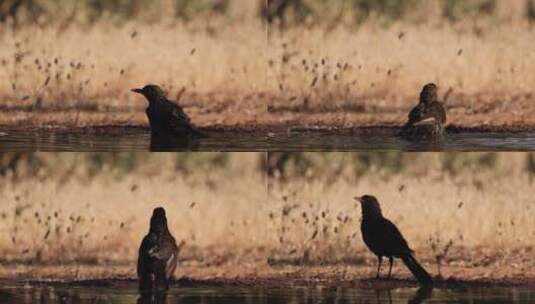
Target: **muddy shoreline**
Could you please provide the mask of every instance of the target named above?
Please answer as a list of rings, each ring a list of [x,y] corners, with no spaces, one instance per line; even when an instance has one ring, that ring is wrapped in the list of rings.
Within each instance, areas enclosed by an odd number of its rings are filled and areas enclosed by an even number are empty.
[[[244,124],[246,125],[217,125],[201,127],[199,129],[205,132],[213,132],[260,133],[273,136],[278,133],[297,132],[315,132],[327,134],[338,135],[396,134],[401,128],[401,124],[370,125],[348,126],[350,127],[331,125],[319,125],[299,126],[294,124],[280,125]],[[71,134],[108,134],[117,135],[126,134],[132,132],[150,132],[150,127],[140,124],[104,124],[102,125],[94,125],[75,127],[58,125],[40,126],[29,125],[25,126],[0,125],[1,132],[21,132]],[[470,126],[450,124],[446,126],[446,132],[451,134],[466,133],[501,133],[505,134],[509,133],[514,134],[535,132],[535,125],[492,125]]]
[[[178,267],[173,284],[184,287],[205,286],[232,286],[278,288],[301,287],[306,286],[368,288],[386,288],[384,289],[419,286],[412,276],[401,265],[396,265],[393,270],[393,277],[389,279],[383,278],[375,280],[375,266],[314,266],[310,267],[296,266],[279,266],[273,267],[263,264],[246,265],[228,264],[230,265],[197,267],[191,266]],[[86,265],[65,265],[47,266],[14,264],[0,266],[0,284],[7,285],[19,284],[74,285],[94,286],[122,284],[136,284],[135,264],[106,266]],[[441,275],[432,274],[435,281],[434,288],[489,287],[535,287],[535,270],[504,272],[502,267],[463,267],[443,266]]]

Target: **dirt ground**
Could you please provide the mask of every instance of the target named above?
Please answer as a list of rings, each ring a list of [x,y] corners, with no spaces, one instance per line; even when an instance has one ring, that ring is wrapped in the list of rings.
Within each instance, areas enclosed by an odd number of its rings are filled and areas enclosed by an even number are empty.
[[[286,286],[337,286],[366,287],[372,285],[377,288],[389,288],[416,285],[416,281],[398,259],[394,263],[392,279],[375,280],[376,264],[371,262],[363,265],[348,263],[321,265],[317,264],[297,265],[271,265],[264,260],[253,260],[241,261],[230,261],[222,264],[212,263],[199,264],[198,262],[186,261],[181,264],[175,273],[175,278],[178,284],[191,284],[189,283],[275,287]],[[76,281],[125,280],[136,280],[135,262],[131,261],[127,263],[94,265],[72,264],[66,265],[0,264],[0,281],[72,282]],[[460,284],[503,286],[518,286],[535,287],[535,268],[529,266],[529,262],[520,260],[506,265],[502,263],[491,262],[478,265],[463,265],[463,263],[452,263],[441,267],[441,275],[437,275],[437,267],[428,263],[423,263],[433,277],[437,286],[449,286]],[[388,266],[387,262],[383,262],[382,275],[386,277]]]
[[[393,267],[393,278],[376,280],[375,275],[376,267],[369,266],[289,266],[272,267],[264,263],[246,263],[244,264],[229,264],[221,266],[209,266],[205,267],[187,266],[180,267],[175,274],[177,282],[194,282],[210,284],[241,285],[247,286],[254,285],[271,287],[284,286],[338,286],[343,285],[355,287],[363,287],[371,284],[375,286],[392,287],[415,285],[416,281],[412,278],[408,272],[399,265]],[[66,282],[118,279],[135,280],[135,263],[125,265],[79,266],[64,266],[14,265],[0,267],[0,280],[11,281]],[[500,267],[478,267],[468,268],[457,266],[447,266],[442,269],[445,275],[441,278],[435,276],[435,284],[440,285],[465,284],[502,286],[520,286],[535,287],[535,270],[516,270],[504,269]]]
[[[303,127],[327,127],[339,129],[352,129],[360,127],[379,126],[400,126],[406,121],[408,113],[413,105],[408,101],[398,106],[392,105],[387,101],[368,100],[349,105],[344,105],[329,107],[319,105],[315,107],[305,108],[300,104],[283,106],[279,104],[269,105],[269,112],[263,124],[272,128]],[[516,96],[512,102],[498,97],[468,96],[459,96],[456,100],[446,103],[447,113],[447,125],[451,128],[460,128],[469,130],[516,131],[531,130],[535,129],[535,106],[532,96]]]
[[[193,123],[202,128],[213,130],[274,131],[280,131],[296,128],[324,128],[335,131],[345,131],[356,130],[363,127],[397,127],[403,125],[413,103],[407,102],[400,106],[392,106],[385,102],[364,101],[353,104],[328,107],[321,105],[306,107],[295,100],[289,103],[260,95],[254,106],[237,108],[227,103],[214,108],[187,107],[185,111],[191,116]],[[512,101],[506,101],[499,98],[473,97],[464,97],[464,99],[475,99],[474,106],[467,107],[469,100],[453,102],[447,105],[448,120],[447,125],[449,129],[469,131],[493,131],[514,132],[535,130],[535,105],[532,96],[518,96]],[[7,129],[70,129],[90,130],[94,128],[114,126],[135,127],[148,127],[148,122],[142,109],[134,110],[89,110],[66,110],[41,112],[37,111],[7,111],[0,114],[0,127]]]
[[[105,127],[117,126],[130,127],[141,127],[148,128],[148,121],[143,108],[137,109],[119,109],[85,110],[69,109],[38,111],[22,110],[11,110],[3,111],[0,115],[0,128],[22,130],[49,129],[56,130],[71,129],[88,130]],[[253,105],[250,107],[242,108],[244,107],[223,106],[208,110],[197,107],[185,107],[185,111],[190,115],[194,124],[202,128],[206,128],[215,130],[219,129],[232,130],[256,130],[262,126],[260,118],[266,114],[263,106]]]

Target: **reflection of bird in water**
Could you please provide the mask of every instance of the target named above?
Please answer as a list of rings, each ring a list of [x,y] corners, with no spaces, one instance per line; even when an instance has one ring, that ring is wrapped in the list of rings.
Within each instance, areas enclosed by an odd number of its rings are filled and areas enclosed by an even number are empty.
[[[384,303],[381,298],[381,289],[375,289],[376,300],[378,304]],[[394,303],[392,301],[391,289],[387,289],[386,291],[388,298],[388,302],[386,302],[390,304]]]
[[[431,298],[433,288],[430,286],[426,286],[424,285],[417,289],[416,291],[408,301],[407,303],[410,304],[418,304],[422,303],[426,300]],[[383,301],[381,297],[381,293],[382,293],[380,289],[376,289],[375,291],[377,304],[378,303],[387,303],[391,304],[393,303],[392,298],[392,292],[391,294],[392,289],[387,289],[386,291],[388,299],[388,301]],[[399,299],[398,298],[396,302],[398,302]]]
[[[149,84],[140,89],[134,89],[131,91],[141,94],[146,97],[149,103],[146,113],[149,121],[152,136],[171,136],[190,139],[204,137],[191,123],[189,116],[186,114],[180,106],[167,99],[165,92],[160,87],[156,85]]]
[[[402,128],[399,134],[403,137],[411,139],[438,137],[442,136],[444,132],[444,125],[446,122],[446,112],[442,104],[438,100],[437,94],[438,90],[437,85],[430,83],[424,86],[420,94],[420,98],[419,102],[409,113],[407,123]],[[433,123],[429,124],[422,123],[431,118]]]
[[[160,207],[154,209],[151,219],[149,233],[144,237],[139,250],[139,255],[138,259],[137,272],[139,279],[139,289],[142,291],[165,290],[169,288],[169,282],[176,268],[178,259],[178,249],[175,239],[170,233],[167,226],[167,221],[164,209]]]
[[[430,286],[426,286],[424,285],[419,288],[413,296],[408,302],[408,304],[418,304],[422,303],[426,300],[431,298],[433,288]]]
[[[156,293],[150,292],[141,292],[139,297],[138,298],[137,304],[162,304],[166,303],[167,296],[167,292],[165,291],[161,291],[159,292],[154,292]]]
[[[187,138],[182,138],[170,135],[152,135],[150,138],[150,151],[154,152],[163,151],[161,152],[172,151],[185,151],[198,150],[200,146],[200,141],[195,139]]]
[[[378,266],[376,278],[379,278],[382,261],[383,257],[388,257],[390,264],[388,278],[390,278],[394,257],[400,258],[415,277],[421,285],[432,285],[432,279],[428,272],[417,262],[413,255],[413,251],[409,247],[407,242],[394,224],[383,216],[379,203],[375,197],[370,195],[354,198],[361,203],[362,215],[361,230],[364,242],[367,246],[378,258]]]

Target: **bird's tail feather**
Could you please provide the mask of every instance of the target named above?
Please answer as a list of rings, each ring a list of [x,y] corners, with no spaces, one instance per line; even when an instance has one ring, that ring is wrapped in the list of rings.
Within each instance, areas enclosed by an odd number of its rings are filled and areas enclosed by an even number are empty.
[[[401,258],[404,263],[411,272],[413,274],[420,284],[425,285],[432,285],[433,281],[430,274],[421,266],[411,254],[407,254],[409,255],[404,256]]]

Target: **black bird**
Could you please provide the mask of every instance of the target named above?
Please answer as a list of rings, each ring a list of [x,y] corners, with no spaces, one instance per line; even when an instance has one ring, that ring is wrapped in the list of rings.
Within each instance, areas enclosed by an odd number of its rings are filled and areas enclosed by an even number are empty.
[[[410,249],[407,242],[394,224],[383,216],[379,203],[375,197],[370,195],[366,195],[354,198],[361,203],[362,213],[361,231],[363,239],[368,248],[378,257],[378,266],[376,278],[379,278],[382,261],[382,257],[388,257],[390,264],[388,278],[390,278],[394,257],[400,258],[419,282],[423,285],[431,285],[433,281],[429,274],[416,260],[413,255],[413,250]]]
[[[423,88],[420,94],[419,102],[409,113],[407,123],[402,128],[400,135],[407,137],[418,137],[435,136],[439,136],[443,134],[443,127],[446,122],[446,112],[442,104],[438,100],[437,93],[439,88],[433,83],[428,83]],[[427,127],[419,128],[418,123],[428,119],[433,118],[433,124],[430,129]]]
[[[169,231],[167,225],[167,220],[164,208],[159,207],[154,209],[150,222],[150,228],[149,232],[143,239],[140,247],[137,268],[137,272],[139,280],[139,289],[143,291],[164,290],[168,289],[169,282],[177,266],[178,254],[178,248],[175,240]]]
[[[190,118],[179,105],[167,99],[166,94],[158,85],[149,84],[140,89],[132,89],[132,91],[141,94],[147,98],[149,105],[146,110],[146,114],[148,118],[151,130],[151,134],[155,136],[175,136],[185,138],[193,138],[204,137],[204,135],[197,130],[190,120]]]
[[[442,106],[438,101],[437,93],[439,88],[433,83],[429,83],[424,86],[421,92],[418,105],[413,108],[410,112],[408,116],[408,120],[407,124],[412,125],[418,122],[431,117],[435,118],[441,123],[445,123],[446,119],[444,110]]]

